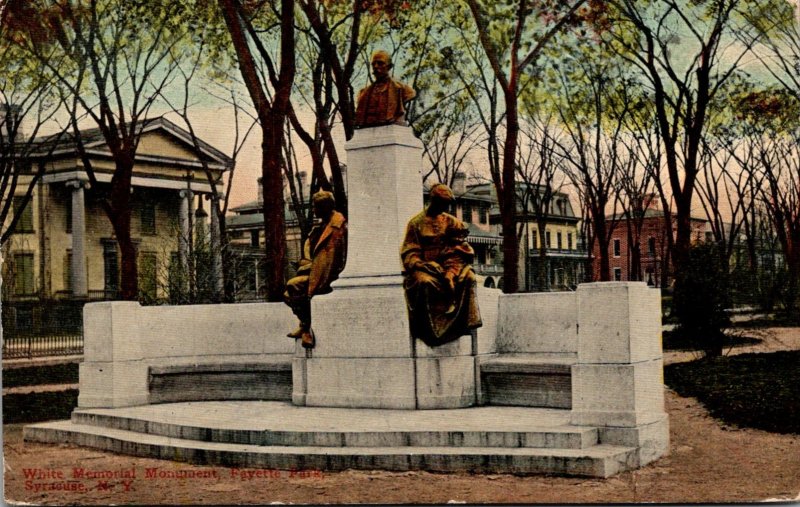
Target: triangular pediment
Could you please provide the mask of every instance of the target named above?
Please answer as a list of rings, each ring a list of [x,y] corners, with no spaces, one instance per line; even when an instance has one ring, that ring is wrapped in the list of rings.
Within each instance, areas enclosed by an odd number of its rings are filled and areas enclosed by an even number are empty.
[[[139,142],[135,157],[140,160],[148,159],[151,161],[159,159],[167,162],[196,164],[203,159],[215,169],[226,169],[234,162],[225,154],[201,139],[193,140],[189,132],[164,118],[160,117],[139,123]],[[71,133],[47,136],[39,140],[40,151],[48,156],[72,155],[76,154],[76,143]],[[89,155],[112,155],[99,128],[81,130],[83,145]]]
[[[145,155],[192,161],[199,161],[200,159],[195,151],[166,131],[161,129],[143,133],[139,141],[139,145],[137,151],[137,155]]]

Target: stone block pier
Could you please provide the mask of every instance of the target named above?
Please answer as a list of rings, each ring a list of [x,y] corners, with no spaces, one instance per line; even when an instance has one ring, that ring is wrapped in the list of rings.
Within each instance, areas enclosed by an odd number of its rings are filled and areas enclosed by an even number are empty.
[[[505,295],[494,289],[480,288],[477,295],[484,326],[448,344],[432,348],[410,337],[400,270],[399,249],[406,220],[421,209],[420,144],[407,127],[391,126],[361,130],[348,145],[349,244],[347,266],[330,294],[312,299],[312,314],[317,346],[310,351],[284,336],[297,322],[283,303],[147,307],[131,302],[92,303],[84,308],[84,360],[80,366],[79,405],[69,420],[27,425],[24,439],[37,442],[72,443],[126,454],[205,464],[268,468],[334,470],[361,469],[453,471],[531,474],[540,472],[601,478],[642,466],[666,454],[669,440],[663,389],[660,293],[640,282],[583,283],[573,292]]]

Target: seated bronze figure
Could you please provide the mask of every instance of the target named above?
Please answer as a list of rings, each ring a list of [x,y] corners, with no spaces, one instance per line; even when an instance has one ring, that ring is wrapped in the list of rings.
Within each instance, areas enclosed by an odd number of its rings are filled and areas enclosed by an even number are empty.
[[[313,348],[315,340],[311,327],[311,316],[310,301],[313,296],[332,292],[330,284],[337,279],[345,264],[347,233],[345,217],[334,209],[335,205],[333,194],[326,191],[319,191],[311,197],[315,217],[321,221],[311,229],[309,236],[304,245],[303,254],[296,276],[287,282],[284,297],[286,304],[290,306],[300,322],[298,328],[287,335],[291,338],[301,338],[303,348]]]
[[[404,285],[412,335],[430,346],[436,346],[452,341],[482,325],[477,300],[476,278],[471,266],[474,259],[474,250],[466,241],[468,230],[465,224],[445,211],[454,199],[453,193],[446,185],[438,184],[430,189],[430,201],[427,207],[409,221],[401,250],[401,257],[404,269]]]

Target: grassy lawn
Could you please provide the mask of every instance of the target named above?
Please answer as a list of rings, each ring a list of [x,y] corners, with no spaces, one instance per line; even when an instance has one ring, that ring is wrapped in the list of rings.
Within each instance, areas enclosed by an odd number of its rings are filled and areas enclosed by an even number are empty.
[[[773,353],[749,354],[721,357],[714,360],[698,360],[686,363],[671,364],[665,367],[665,383],[683,397],[695,397],[702,402],[713,416],[732,426],[755,428],[772,432],[800,434],[800,351],[783,351]]]
[[[683,351],[702,350],[702,344],[683,333],[678,329],[675,329],[662,332],[662,342],[664,350]],[[744,336],[732,335],[726,335],[723,349],[739,346],[756,345],[762,341],[756,338]]]
[[[78,389],[70,389],[65,391],[16,394],[5,394],[2,399],[3,409],[3,423],[25,423],[49,420],[68,419],[72,411],[77,405]],[[53,384],[73,384],[78,382],[78,363],[62,364],[16,368],[7,368],[2,370],[2,384],[4,388]]]
[[[78,389],[71,389],[66,391],[20,394],[8,394],[3,396],[3,424],[43,421],[52,420],[69,419],[72,410],[77,406]]]
[[[70,363],[68,364],[62,364],[43,366],[35,366],[19,368],[10,368],[2,370],[2,386],[6,388],[22,386],[26,386],[50,384],[72,384],[78,382],[78,363]]]

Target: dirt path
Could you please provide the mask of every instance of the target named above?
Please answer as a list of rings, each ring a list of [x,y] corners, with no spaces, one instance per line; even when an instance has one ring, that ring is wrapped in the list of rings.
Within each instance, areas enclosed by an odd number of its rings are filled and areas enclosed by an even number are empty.
[[[766,353],[787,350],[800,350],[800,327],[774,327],[762,329],[737,329],[736,332],[742,335],[760,339],[760,343],[747,346],[738,346],[722,352],[727,355],[732,355],[748,353]],[[702,356],[702,352],[684,351],[664,351],[664,363],[669,364],[677,362],[684,362],[697,359]]]

